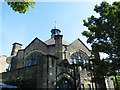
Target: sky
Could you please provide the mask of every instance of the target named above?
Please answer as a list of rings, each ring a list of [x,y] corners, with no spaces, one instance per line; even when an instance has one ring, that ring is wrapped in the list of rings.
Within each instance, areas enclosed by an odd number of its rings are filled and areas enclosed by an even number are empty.
[[[98,4],[99,6],[100,2],[96,1],[92,2],[94,1],[87,2],[86,1],[76,2],[68,2],[70,1],[62,2],[55,2],[47,1],[45,2],[36,2],[35,6],[36,7],[32,9],[32,8],[24,14],[19,14],[18,12],[14,12],[5,2],[0,2],[0,56],[3,55],[10,56],[12,48],[12,44],[15,42],[21,43],[23,45],[22,48],[24,48],[36,37],[38,37],[40,40],[45,41],[49,39],[51,35],[51,30],[54,26],[56,20],[56,22],[58,27],[61,31],[62,36],[63,34],[63,39],[70,43],[71,43],[78,38],[80,38],[86,46],[88,46],[89,49],[91,49],[89,44],[86,43],[87,38],[80,33],[88,29],[84,26],[83,25],[83,19],[86,19],[92,15],[93,15],[97,17],[100,16],[93,10],[95,5]],[[110,3],[114,1],[115,0],[111,0]]]

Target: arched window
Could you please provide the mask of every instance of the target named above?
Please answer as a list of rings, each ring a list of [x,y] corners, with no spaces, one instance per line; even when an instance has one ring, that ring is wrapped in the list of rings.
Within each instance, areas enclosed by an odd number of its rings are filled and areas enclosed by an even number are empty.
[[[34,52],[32,53],[28,56],[25,58],[24,62],[24,66],[29,66],[33,65],[38,64],[38,59],[39,59],[41,55],[44,55],[42,53],[38,52]]]
[[[84,51],[80,51],[78,52],[73,53],[70,57],[70,63],[73,64],[77,64],[81,67],[79,68],[83,70],[84,69],[85,71],[87,67],[84,65],[88,63],[89,58],[86,53],[82,52]]]
[[[79,90],[84,90],[84,84],[81,84]]]
[[[57,90],[73,90],[73,88],[74,88],[72,83],[67,79],[65,78],[63,78],[57,82]]]
[[[92,85],[88,84],[88,90],[91,90],[91,86]]]

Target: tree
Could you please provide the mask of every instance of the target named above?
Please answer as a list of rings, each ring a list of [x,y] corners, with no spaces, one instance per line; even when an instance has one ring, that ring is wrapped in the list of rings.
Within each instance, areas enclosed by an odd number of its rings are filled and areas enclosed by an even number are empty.
[[[99,7],[97,4],[93,10],[101,16],[97,17],[93,16],[93,15],[86,20],[83,20],[84,24],[84,26],[88,27],[88,31],[86,31],[82,32],[83,35],[87,37],[87,43],[89,43],[93,46],[95,47],[98,52],[102,52],[108,54],[108,57],[104,59],[101,60],[96,60],[96,58],[93,60],[92,61],[94,64],[94,69],[96,70],[92,71],[102,77],[109,75],[115,75],[117,70],[119,71],[120,69],[120,0],[119,2],[115,2],[111,5],[105,1],[101,3]],[[96,72],[100,70],[102,71],[100,72]],[[102,65],[102,67],[99,66]],[[97,63],[95,62],[97,61]]]
[[[30,8],[34,8],[35,2],[30,0],[6,0],[7,3],[15,12],[24,13],[30,9]]]

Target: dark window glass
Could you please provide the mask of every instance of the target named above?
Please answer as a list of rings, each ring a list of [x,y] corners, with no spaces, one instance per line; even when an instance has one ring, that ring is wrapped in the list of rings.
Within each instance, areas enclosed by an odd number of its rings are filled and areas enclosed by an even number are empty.
[[[71,55],[70,58],[70,63],[72,64],[76,64],[80,65],[82,69],[87,70],[84,68],[88,68],[83,66],[87,63],[88,63],[88,59],[89,59],[87,55],[85,55],[87,54],[81,51],[80,52],[76,52]]]
[[[33,65],[38,64],[38,61],[40,57],[42,54],[43,53],[38,52],[35,52],[31,53],[28,57],[27,55],[27,59],[26,57],[24,61],[24,66],[29,66]]]

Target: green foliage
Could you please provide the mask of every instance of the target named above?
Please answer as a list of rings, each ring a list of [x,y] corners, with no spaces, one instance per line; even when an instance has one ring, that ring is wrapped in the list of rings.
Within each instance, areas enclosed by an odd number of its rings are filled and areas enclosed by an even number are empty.
[[[93,81],[97,82],[98,83],[105,77],[103,76],[117,75],[116,70],[119,70],[120,68],[120,0],[119,2],[115,2],[111,5],[105,1],[104,1],[99,5],[101,6],[97,5],[95,6],[94,11],[99,14],[99,17],[97,17],[93,16],[93,15],[86,20],[83,20],[84,24],[88,29],[88,31],[86,31],[82,32],[83,35],[87,37],[87,43],[89,43],[93,46],[95,46],[97,51],[100,52],[102,52],[108,54],[108,57],[102,60],[100,60],[97,58],[92,57],[89,61],[93,63],[89,63],[89,67],[92,72],[93,76],[94,76]]]
[[[116,76],[119,88],[120,90],[120,76]],[[116,87],[117,89],[117,86],[115,82],[115,89]],[[116,82],[115,79],[114,77],[113,80],[113,81]]]
[[[106,60],[108,60],[106,61],[112,60],[112,65],[110,66],[112,66],[111,70],[116,70],[120,69],[120,2],[115,2],[111,5],[105,1],[101,3],[100,6],[96,5],[94,9],[94,11],[100,15],[98,18],[94,16],[93,15],[86,20],[83,20],[84,24],[84,26],[88,27],[88,31],[84,31],[82,34],[88,38],[87,41],[87,43],[89,43],[93,45],[96,45],[97,49],[99,52],[103,52],[109,55]]]
[[[119,84],[119,86],[120,86],[120,76],[117,76],[118,84]],[[119,88],[120,88],[120,87]]]
[[[89,31],[84,31],[83,34],[85,36],[88,38],[88,43],[98,43],[102,41],[103,42],[112,42],[110,41],[114,42],[116,40],[120,33],[120,2],[114,2],[113,5],[110,5],[106,2],[102,2],[100,6],[96,5],[94,10],[101,15],[99,16],[101,17],[97,18],[93,16],[89,17],[91,18],[88,18],[87,22],[86,20],[83,20],[84,24],[84,26],[88,27]]]
[[[30,0],[19,0],[19,2],[14,0],[12,2],[8,0],[6,1],[7,3],[15,12],[24,13],[30,9],[30,8],[34,8],[35,2]]]
[[[105,59],[100,60],[92,58],[92,59],[89,60],[93,63],[88,63],[89,65],[88,64],[89,68],[90,72],[91,70],[93,77],[94,75],[93,81],[98,83],[103,79],[104,79],[105,76],[110,76],[117,73],[114,72],[116,71],[112,71],[111,68],[111,63],[107,61],[103,60]]]

